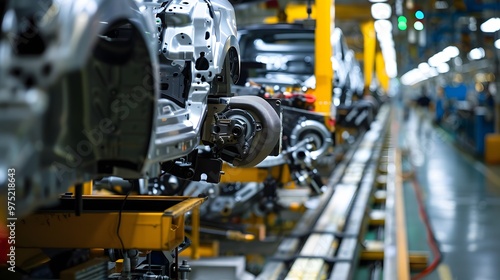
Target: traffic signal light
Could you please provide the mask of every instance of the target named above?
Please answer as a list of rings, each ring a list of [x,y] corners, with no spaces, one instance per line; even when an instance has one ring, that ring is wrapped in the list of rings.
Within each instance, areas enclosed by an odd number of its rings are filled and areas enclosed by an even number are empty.
[[[419,20],[422,20],[424,18],[424,14],[421,10],[417,10],[415,13],[415,18]]]
[[[416,21],[414,24],[414,26],[415,30],[420,31],[424,29],[424,26],[422,22],[420,21]]]
[[[406,17],[401,15],[401,16],[398,17],[398,29],[403,31],[407,29],[407,19]]]
[[[424,29],[424,27],[423,20],[425,16],[423,12],[420,10],[416,10],[414,14],[416,21],[415,19],[414,28],[415,30],[420,31]]]

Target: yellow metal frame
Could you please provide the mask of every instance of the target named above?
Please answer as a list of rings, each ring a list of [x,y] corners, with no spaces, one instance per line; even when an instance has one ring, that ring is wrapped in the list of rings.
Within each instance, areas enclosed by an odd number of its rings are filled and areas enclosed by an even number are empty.
[[[88,181],[84,183],[83,182],[82,187],[83,189],[82,194],[85,195],[92,195],[93,193],[93,181]],[[73,193],[74,195],[75,191],[75,186],[71,186],[68,188],[68,192]]]
[[[117,212],[83,212],[80,217],[68,211],[52,212],[37,212],[19,221],[16,225],[16,246],[22,248],[122,248],[117,232],[119,213],[117,208]],[[205,198],[177,197],[153,196],[128,196],[127,201],[136,199],[146,201],[159,200],[179,202],[161,212],[152,212],[145,209],[139,209],[135,212],[126,211],[121,214],[120,235],[125,248],[131,248],[147,250],[171,250],[180,245],[184,239],[184,214],[200,206]],[[84,196],[84,199],[112,199],[123,200],[125,196]]]
[[[360,254],[360,260],[369,261],[383,261],[384,257],[383,242],[381,241],[365,241],[365,248]],[[412,251],[408,253],[409,266],[411,270],[421,270],[426,268],[428,264],[428,252]]]
[[[285,164],[272,167],[268,168],[260,168],[256,167],[246,168],[239,168],[233,167],[228,164],[224,163],[222,169],[224,173],[221,177],[220,183],[243,182],[263,182],[270,176],[283,183],[285,188],[291,187],[295,187],[290,172],[289,166]]]
[[[198,253],[195,253],[200,257],[219,257],[220,245],[219,241],[215,240],[211,240],[211,241],[204,242],[199,244],[197,249]],[[194,253],[193,252],[194,248],[192,244],[191,246],[182,251],[180,254],[181,257],[192,257]]]

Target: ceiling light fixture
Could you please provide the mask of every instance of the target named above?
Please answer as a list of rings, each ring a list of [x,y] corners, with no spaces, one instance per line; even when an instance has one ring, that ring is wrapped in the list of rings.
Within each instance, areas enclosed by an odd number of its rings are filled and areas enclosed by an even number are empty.
[[[497,31],[500,30],[500,18],[490,18],[480,26],[481,30],[482,31],[486,33],[492,33]]]
[[[431,68],[428,63],[423,62],[418,65],[418,69],[424,74],[425,74],[429,73]]]
[[[436,67],[438,72],[442,74],[449,72],[450,68],[451,67],[447,64],[449,63],[442,63],[440,64]]]
[[[390,18],[392,13],[392,9],[390,5],[386,3],[376,3],[371,6],[371,11],[372,17],[376,20],[385,20]]]
[[[443,51],[444,54],[450,58],[452,58],[457,57],[460,53],[459,49],[455,46],[447,46]]]
[[[422,72],[418,69],[417,70],[416,68],[409,71],[402,76],[401,79],[402,84],[406,85],[410,85],[410,86],[420,82],[426,80],[426,78]]]
[[[428,64],[433,67],[436,67],[442,63],[448,62],[451,58],[455,58],[456,57],[460,54],[459,49],[455,46],[449,46],[442,51],[437,53],[428,59]]]
[[[500,49],[500,39],[499,39],[495,41],[494,46],[498,49]]]
[[[470,60],[477,60],[481,59],[485,57],[485,52],[483,48],[479,47],[479,48],[472,49],[468,54],[469,61]]]

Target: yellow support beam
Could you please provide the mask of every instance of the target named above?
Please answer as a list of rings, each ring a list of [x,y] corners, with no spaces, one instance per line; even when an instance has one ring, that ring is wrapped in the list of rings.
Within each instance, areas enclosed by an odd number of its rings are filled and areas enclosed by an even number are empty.
[[[335,4],[335,19],[338,20],[361,21],[364,21],[372,19],[371,10],[371,3],[366,0],[366,4]]]
[[[366,21],[361,24],[361,30],[363,35],[364,43],[364,70],[365,84],[365,88],[369,88],[373,78],[374,69],[375,65],[375,58],[377,42],[376,39],[376,33],[374,27],[374,20],[369,20],[371,21]]]
[[[157,196],[129,196],[124,204],[124,196],[83,196],[83,213],[77,217],[74,212],[74,198],[67,198],[61,199],[60,204],[56,207],[35,213],[18,221],[16,225],[16,247],[23,248],[122,248],[121,239],[125,248],[131,248],[147,250],[171,250],[180,245],[184,239],[184,214],[200,206],[205,199],[201,198]],[[122,213],[118,213],[122,205],[124,205]],[[120,238],[116,235],[118,228]]]
[[[355,58],[359,61],[363,61],[365,59],[364,54],[365,53],[358,52],[356,53],[355,54]]]
[[[313,19],[315,23],[315,66],[316,88],[313,92],[317,99],[315,103],[315,111],[325,116],[325,124],[331,132],[335,132],[334,121],[335,117],[332,105],[333,78],[334,72],[331,61],[333,51],[330,36],[334,28],[335,16],[335,0],[328,0],[326,1],[317,1],[317,3],[311,4],[311,14],[307,15],[307,4],[287,3],[285,8],[286,20],[289,23],[309,19]],[[274,24],[280,22],[277,16],[265,18],[264,22],[268,24]]]
[[[333,74],[333,69],[331,60],[332,54],[331,34],[334,28],[334,21],[335,15],[334,0],[316,1],[316,18],[315,41],[315,67],[316,85],[315,94],[317,99],[315,111],[327,115],[331,114]]]
[[[383,57],[382,52],[378,51],[376,53],[375,60],[376,72],[377,78],[381,86],[384,90],[386,92],[388,92],[389,88],[389,78],[386,71],[384,58]]]

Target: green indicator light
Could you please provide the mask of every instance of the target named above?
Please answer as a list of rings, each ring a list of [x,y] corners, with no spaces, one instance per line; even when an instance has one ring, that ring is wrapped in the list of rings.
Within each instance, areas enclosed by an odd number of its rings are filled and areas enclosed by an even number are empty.
[[[424,17],[424,13],[422,11],[418,10],[415,12],[415,17],[418,19],[423,19]]]
[[[407,21],[407,20],[405,16],[399,16],[398,19],[398,23],[406,23]]]
[[[424,26],[422,22],[417,21],[417,22],[414,23],[414,26],[415,30],[420,31],[424,29]]]
[[[403,31],[407,29],[407,24],[404,22],[399,22],[398,24],[398,28],[399,30],[403,30]]]

